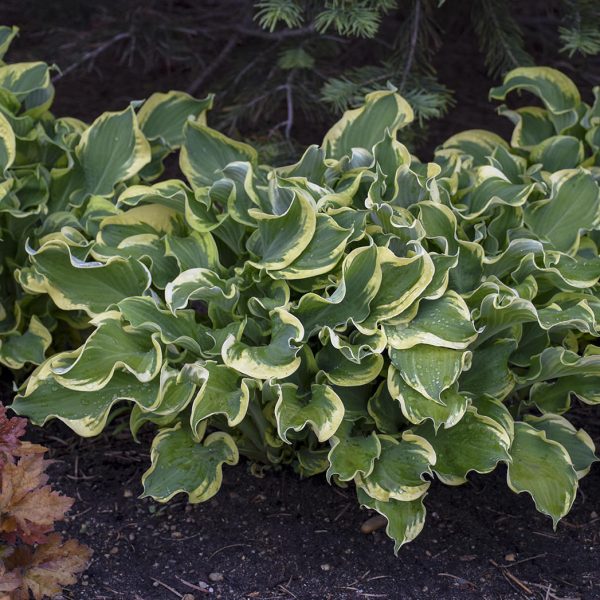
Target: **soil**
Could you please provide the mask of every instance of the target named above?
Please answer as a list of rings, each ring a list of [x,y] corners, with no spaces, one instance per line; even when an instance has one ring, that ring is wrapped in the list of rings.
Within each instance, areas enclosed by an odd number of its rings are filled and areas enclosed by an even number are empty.
[[[513,494],[506,486],[504,467],[487,476],[473,476],[465,486],[450,488],[435,481],[427,498],[428,519],[423,533],[394,556],[392,543],[382,530],[365,536],[359,526],[371,515],[359,508],[352,490],[332,487],[320,476],[301,481],[291,470],[267,471],[261,479],[250,474],[248,462],[224,469],[223,488],[210,502],[189,506],[181,494],[165,506],[137,496],[141,493],[140,477],[148,465],[148,443],[135,444],[126,430],[87,440],[76,438],[65,426],[54,424],[44,430],[32,428],[33,438],[52,448],[51,456],[58,461],[50,471],[55,488],[78,499],[64,529],[94,549],[93,563],[78,585],[65,592],[64,598],[76,600],[148,600],[193,599],[253,600],[434,599],[600,599],[600,469],[597,464],[583,481],[573,510],[554,532],[550,520],[536,511],[530,496]],[[600,445],[600,406],[580,413],[596,443]]]

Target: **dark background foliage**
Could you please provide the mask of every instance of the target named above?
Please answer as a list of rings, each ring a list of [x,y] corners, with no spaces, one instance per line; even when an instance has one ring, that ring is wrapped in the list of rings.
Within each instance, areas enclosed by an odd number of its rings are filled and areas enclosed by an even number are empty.
[[[522,2],[515,0],[445,0],[382,1],[235,0],[4,0],[0,8],[0,23],[20,26],[21,32],[8,58],[12,61],[43,60],[57,65],[55,113],[90,120],[105,110],[119,109],[132,99],[141,99],[153,92],[179,88],[200,96],[213,91],[218,97],[209,123],[236,137],[251,138],[269,158],[289,159],[302,146],[319,141],[324,131],[345,107],[355,105],[365,92],[392,83],[416,106],[418,120],[404,140],[425,158],[435,145],[456,131],[482,126],[507,135],[510,127],[487,99],[487,93],[505,71],[520,64],[550,65],[562,70],[587,92],[600,82],[600,38],[594,47],[595,31],[600,32],[600,3],[590,0],[545,0]],[[285,6],[302,8],[291,28],[286,25]],[[330,6],[356,11],[345,22]],[[347,22],[361,24],[363,30],[347,32]],[[575,51],[568,44],[570,38],[582,47]]]

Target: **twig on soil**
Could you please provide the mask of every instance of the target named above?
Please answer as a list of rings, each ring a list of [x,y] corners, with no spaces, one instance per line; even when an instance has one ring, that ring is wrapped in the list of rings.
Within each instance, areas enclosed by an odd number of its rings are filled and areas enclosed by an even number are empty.
[[[461,583],[459,584],[467,585],[473,589],[477,589],[477,586],[472,582],[460,576],[458,576],[448,573],[438,573],[438,576],[443,576],[452,578]]]
[[[562,520],[561,523],[562,524],[570,528],[577,529],[584,528],[597,522],[600,521],[600,517],[595,518],[585,523],[577,524],[576,524],[568,522],[569,521]]]
[[[47,435],[47,438],[58,443],[59,443],[64,446],[70,446],[72,442],[68,442],[64,440],[63,439],[53,435]]]
[[[344,506],[344,507],[336,516],[333,520],[333,522],[337,522],[347,511],[352,505],[349,503]]]
[[[548,553],[545,553],[541,554],[526,558],[507,564],[499,565],[503,568],[511,568],[517,565],[534,560],[538,558],[546,557]]]
[[[579,600],[579,597],[568,596],[566,597],[557,596],[557,595],[553,593],[553,589],[551,584],[539,584],[527,582],[532,586],[539,588],[545,591],[545,600]]]
[[[242,546],[249,547],[250,545],[251,544],[236,543],[238,544],[233,544],[225,546],[217,550],[210,555],[207,560],[211,560],[215,555],[226,549],[234,547],[238,547]]]
[[[494,561],[495,560],[490,559],[490,563],[499,570],[503,574],[505,578],[518,586],[523,591],[529,595],[533,595],[534,593],[527,585],[511,573],[505,568]]]
[[[167,538],[162,537],[160,540],[174,542],[172,541],[181,542],[186,541],[197,537],[201,535],[202,533],[203,532],[199,532],[190,536],[179,538],[175,538],[171,537]]]
[[[437,558],[443,554],[449,551],[454,546],[450,546],[446,548],[431,556],[431,560],[433,560]]]
[[[180,598],[182,598],[184,594],[182,594],[175,589],[161,581],[155,578],[151,577],[150,578],[150,579],[171,592]]]
[[[278,587],[284,592],[297,600],[298,600],[298,597],[284,586],[280,584]]]
[[[200,593],[210,594],[209,590],[193,584],[190,582],[176,575],[175,577],[185,585],[193,589],[202,592]]]
[[[74,520],[89,512],[94,508],[92,507],[90,507],[78,513],[71,515],[70,515],[66,518],[73,520]]]
[[[546,537],[552,539],[558,539],[559,537],[558,535],[550,534],[549,533],[533,531],[532,533],[539,536]]]

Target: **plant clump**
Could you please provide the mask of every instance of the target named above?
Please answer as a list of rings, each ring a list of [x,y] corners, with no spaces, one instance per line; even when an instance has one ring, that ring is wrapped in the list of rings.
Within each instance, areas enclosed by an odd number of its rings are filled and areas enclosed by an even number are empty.
[[[5,258],[5,274],[15,283],[13,295],[1,298],[13,328],[3,330],[0,357],[9,368],[24,366],[11,347],[39,348],[27,361],[38,365],[21,387],[11,408],[40,425],[56,417],[84,437],[100,434],[117,405],[129,405],[132,435],[147,427],[156,428],[150,467],[143,477],[145,494],[163,502],[182,492],[193,502],[205,501],[219,491],[223,465],[237,464],[240,454],[259,464],[292,465],[303,477],[323,473],[333,485],[354,486],[359,503],[384,515],[396,549],[419,534],[425,522],[425,495],[438,484],[461,485],[471,472],[488,473],[505,462],[509,488],[530,494],[539,510],[556,522],[571,509],[581,479],[597,459],[591,437],[568,420],[573,403],[600,403],[600,259],[600,89],[589,106],[566,75],[546,67],[524,67],[509,72],[490,97],[502,101],[514,90],[528,91],[540,105],[500,110],[516,125],[510,142],[482,129],[462,132],[442,143],[431,162],[420,162],[397,138],[414,117],[410,104],[394,90],[370,92],[362,106],[347,112],[318,145],[310,146],[295,164],[275,168],[261,163],[258,151],[207,126],[211,97],[199,101],[183,93],[155,94],[144,103],[98,117],[91,125],[49,114],[52,92],[45,64],[0,66],[4,188],[9,199],[0,204],[0,226],[13,240],[19,260]],[[176,152],[184,179],[160,179],[165,157]]]

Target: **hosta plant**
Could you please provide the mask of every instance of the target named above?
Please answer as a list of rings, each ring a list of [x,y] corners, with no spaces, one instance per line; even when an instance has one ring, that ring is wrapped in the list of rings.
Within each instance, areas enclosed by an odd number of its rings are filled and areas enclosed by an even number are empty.
[[[506,463],[509,488],[530,494],[539,510],[557,522],[573,505],[579,481],[596,459],[593,441],[567,418],[573,402],[591,405],[600,403],[600,348],[594,343],[599,333],[600,100],[586,104],[569,78],[549,68],[523,68],[510,72],[491,96],[502,100],[514,90],[525,90],[540,99],[540,106],[501,110],[516,123],[510,144],[488,131],[465,131],[444,142],[430,163],[419,162],[397,139],[398,131],[414,118],[410,105],[394,91],[372,92],[361,107],[346,113],[318,146],[310,146],[296,164],[274,168],[261,164],[255,150],[208,127],[203,120],[189,120],[182,130],[180,167],[186,179],[118,186],[87,187],[88,170],[112,163],[112,146],[100,144],[96,123],[82,134],[78,146],[95,158],[88,169],[70,163],[60,178],[63,203],[78,216],[27,245],[29,263],[16,271],[17,281],[28,298],[46,298],[66,315],[85,315],[91,332],[82,344],[49,357],[32,373],[12,407],[40,424],[57,417],[83,436],[94,436],[104,429],[113,409],[124,402],[131,407],[130,425],[134,436],[143,427],[156,427],[150,467],[143,477],[145,494],[163,502],[184,491],[196,503],[217,493],[224,464],[235,464],[240,453],[256,463],[291,464],[303,475],[324,473],[332,484],[355,487],[359,503],[384,515],[396,549],[419,534],[425,519],[425,497],[431,486],[464,484],[470,472],[487,473]],[[142,119],[141,112],[126,112],[134,124]],[[118,164],[135,164],[128,154]]]
[[[50,461],[44,459],[45,447],[19,439],[25,434],[26,420],[18,417],[7,418],[5,407],[0,404],[0,596],[5,600],[28,600],[32,597],[38,600],[56,596],[64,586],[75,583],[77,575],[86,568],[91,554],[90,550],[73,539],[64,540],[60,534],[53,531],[55,522],[62,520],[74,501],[51,490],[45,470]]]

